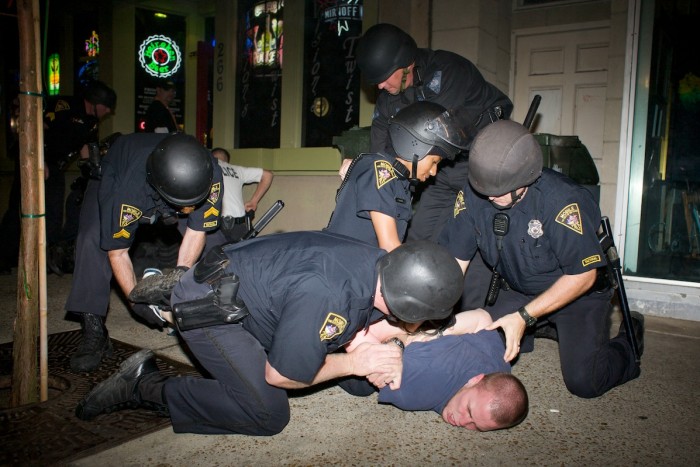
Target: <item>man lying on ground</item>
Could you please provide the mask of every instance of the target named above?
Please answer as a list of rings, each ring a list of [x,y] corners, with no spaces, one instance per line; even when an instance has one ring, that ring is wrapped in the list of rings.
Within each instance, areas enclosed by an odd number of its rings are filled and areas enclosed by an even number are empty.
[[[409,333],[385,320],[371,325],[366,332],[360,331],[346,349],[350,353],[363,342],[384,342],[388,345],[397,345],[404,350],[402,379],[400,388],[392,389],[389,381],[379,386],[379,403],[388,403],[404,410],[433,410],[441,415],[445,422],[472,430],[485,431],[509,428],[518,424],[526,417],[528,409],[528,398],[526,390],[518,378],[510,374],[510,366],[502,357],[505,346],[498,332],[483,330],[493,321],[483,309],[459,313],[454,324],[443,331]],[[374,391],[370,384],[366,384],[367,391],[362,391],[362,381],[358,379],[345,379],[340,385],[349,392],[358,395],[367,395]]]

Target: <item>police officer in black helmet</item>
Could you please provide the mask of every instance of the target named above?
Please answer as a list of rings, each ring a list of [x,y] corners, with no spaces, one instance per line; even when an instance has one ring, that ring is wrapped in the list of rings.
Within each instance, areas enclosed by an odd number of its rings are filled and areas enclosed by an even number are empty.
[[[127,298],[137,282],[129,254],[129,249],[140,224],[160,220],[178,224],[183,237],[178,256],[177,267],[162,279],[174,284],[183,273],[196,262],[207,244],[223,243],[225,239],[217,232],[222,190],[222,175],[216,160],[194,137],[183,134],[139,134],[119,136],[101,162],[101,179],[90,179],[81,211],[72,288],[65,306],[66,311],[79,315],[83,332],[81,344],[71,358],[70,364],[73,371],[88,372],[97,368],[103,356],[111,354],[111,344],[104,323],[110,299],[110,281],[113,276]],[[132,310],[152,325],[162,326],[164,322],[155,310],[144,304],[132,304]]]
[[[409,330],[414,330],[425,320],[443,319],[449,316],[461,293],[461,269],[447,250],[433,242],[421,241],[403,245],[388,253],[383,250],[348,237],[326,232],[293,232],[260,237],[213,250],[182,278],[171,295],[176,318],[181,308],[216,294],[211,284],[214,277],[235,277],[238,282],[237,301],[250,313],[231,324],[213,323],[207,327],[183,330],[178,319],[181,335],[194,355],[213,378],[181,377],[166,379],[158,371],[151,351],[141,351],[124,362],[118,371],[91,391],[78,405],[75,415],[88,421],[102,413],[126,407],[141,407],[169,414],[175,432],[222,434],[274,435],[283,430],[290,418],[287,389],[299,389],[350,375],[366,377],[378,387],[401,387],[402,349],[393,343],[379,344],[365,343],[348,353],[341,351],[357,332],[382,319],[399,320]],[[201,313],[210,313],[210,308],[200,308]],[[210,305],[215,309],[218,303],[213,299]]]
[[[380,152],[389,146],[389,127],[391,118],[398,111],[416,101],[428,101],[437,103],[450,110],[458,109],[471,117],[471,123],[478,130],[494,121],[509,117],[513,106],[507,96],[493,85],[487,82],[472,62],[452,52],[419,48],[412,37],[394,25],[382,23],[370,27],[359,40],[356,51],[356,59],[365,81],[378,87],[378,91],[371,129],[370,152]],[[426,185],[418,193],[419,200],[407,233],[407,241],[423,240],[436,240],[450,213],[457,193],[467,180],[467,165],[468,151],[463,151],[453,160],[444,160],[434,182]],[[481,305],[488,285],[488,274],[483,274],[486,268],[480,268],[481,273],[468,280],[471,284],[463,300],[463,308]],[[476,272],[477,256],[472,274]]]
[[[563,379],[569,391],[578,396],[588,398],[600,396],[610,389],[637,377],[641,371],[622,325],[616,338],[609,339],[609,316],[612,291],[605,279],[606,260],[596,235],[601,221],[601,211],[589,191],[559,173],[543,167],[540,145],[524,126],[511,121],[499,121],[482,130],[474,140],[470,155],[469,182],[458,195],[453,216],[442,233],[440,240],[458,260],[464,270],[471,266],[469,260],[478,248],[484,259],[507,283],[485,308],[495,321],[488,329],[503,328],[506,340],[505,361],[511,361],[521,352],[532,351],[535,328],[552,327],[558,340]],[[643,339],[643,316],[635,313],[633,327],[638,343]]]
[[[412,214],[412,193],[417,185],[436,175],[440,162],[444,159],[452,159],[469,142],[468,127],[455,115],[435,102],[419,101],[404,108],[391,119],[389,131],[391,143],[390,147],[377,153],[362,154],[354,160],[336,196],[336,208],[326,230],[359,239],[389,251],[397,247],[403,242]]]

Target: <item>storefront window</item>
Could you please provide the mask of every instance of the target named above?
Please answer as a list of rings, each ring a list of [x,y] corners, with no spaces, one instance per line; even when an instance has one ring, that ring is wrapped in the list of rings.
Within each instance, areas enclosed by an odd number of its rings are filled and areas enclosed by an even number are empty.
[[[689,282],[700,282],[700,57],[697,53],[694,28],[700,20],[698,8],[684,2],[642,2],[637,87],[633,136],[629,202],[627,222],[624,266],[626,275]]]
[[[284,0],[259,1],[249,0],[240,2],[240,15],[241,21],[237,73],[237,115],[236,148],[277,148],[280,144],[280,124],[284,31]]]
[[[362,35],[362,21],[363,9],[362,0],[341,0],[334,2],[315,0],[307,0],[305,16],[304,105],[303,109],[304,133],[303,145],[309,147],[332,146],[333,137],[359,124],[360,71],[356,64],[355,51],[356,40]]]

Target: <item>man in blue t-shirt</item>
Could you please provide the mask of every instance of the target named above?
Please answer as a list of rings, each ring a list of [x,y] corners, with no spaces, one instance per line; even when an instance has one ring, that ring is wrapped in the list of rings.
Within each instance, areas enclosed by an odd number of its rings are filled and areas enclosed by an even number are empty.
[[[521,382],[510,373],[510,364],[503,360],[504,344],[498,332],[482,330],[492,321],[483,309],[459,313],[454,324],[440,333],[430,334],[415,334],[397,333],[398,329],[385,321],[373,324],[367,332],[361,332],[347,348],[350,353],[361,342],[382,342],[404,348],[401,387],[394,389],[390,381],[379,385],[379,402],[391,404],[403,410],[432,410],[440,414],[445,422],[472,430],[487,431],[512,427],[522,421],[527,414],[528,402],[527,392]]]

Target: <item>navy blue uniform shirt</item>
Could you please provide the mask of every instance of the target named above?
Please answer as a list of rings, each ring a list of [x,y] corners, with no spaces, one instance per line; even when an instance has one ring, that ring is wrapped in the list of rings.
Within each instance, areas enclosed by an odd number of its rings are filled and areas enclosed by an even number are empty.
[[[99,197],[101,224],[101,232],[100,247],[105,250],[113,250],[129,248],[132,243],[141,218],[167,214],[172,215],[176,210],[161,199],[158,193],[146,180],[146,162],[148,157],[158,143],[169,135],[152,133],[137,133],[119,137],[102,161],[102,176],[99,189]],[[218,229],[223,190],[223,183],[221,169],[212,155],[212,163],[214,171],[212,185],[208,197],[187,216],[187,227],[196,231],[209,231]]]
[[[454,216],[442,231],[439,241],[459,260],[470,261],[478,247],[486,263],[492,266],[497,264],[497,270],[506,280],[511,288],[526,295],[535,295],[543,292],[563,275],[575,275],[606,265],[605,259],[596,234],[601,222],[600,210],[590,192],[558,172],[545,168],[540,178],[529,187],[524,197],[512,208],[501,211],[494,207],[487,198],[478,194],[468,185],[458,194],[454,209]],[[500,255],[497,248],[497,238],[493,231],[493,218],[498,211],[509,215],[509,229],[502,242],[503,246]]]
[[[390,117],[394,116],[401,109],[416,101],[430,101],[441,105],[447,109],[462,107],[476,119],[483,112],[496,106],[501,106],[506,118],[510,115],[513,105],[509,98],[495,86],[486,81],[473,63],[463,57],[451,52],[442,50],[418,49],[415,62],[413,86],[398,95],[392,95],[385,91],[380,92],[376,101],[371,129],[370,148],[371,152],[383,152],[390,143],[388,131]],[[481,128],[492,121],[484,117],[477,127]],[[421,77],[423,85],[419,87],[417,75]]]
[[[293,232],[265,236],[226,246],[224,250],[230,261],[226,271],[235,273],[240,279],[239,297],[243,299],[251,314],[243,320],[243,327],[253,335],[268,352],[268,360],[272,367],[289,379],[311,383],[327,356],[351,340],[355,332],[382,318],[384,314],[374,309],[373,304],[377,278],[376,263],[385,251],[348,237],[325,232]]]
[[[410,186],[408,180],[397,172],[392,166],[395,158],[379,154],[361,154],[353,163],[353,167],[348,173],[336,200],[336,207],[332,215],[328,226],[325,230],[349,236],[376,246],[378,241],[374,227],[369,212],[374,211],[388,215],[396,220],[399,241],[403,241],[412,214]]]

